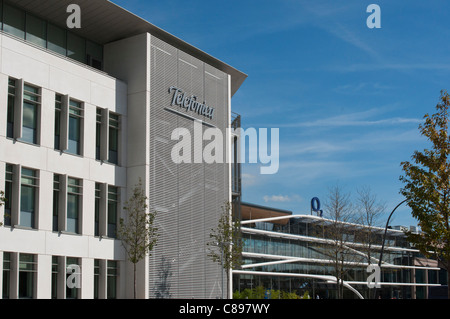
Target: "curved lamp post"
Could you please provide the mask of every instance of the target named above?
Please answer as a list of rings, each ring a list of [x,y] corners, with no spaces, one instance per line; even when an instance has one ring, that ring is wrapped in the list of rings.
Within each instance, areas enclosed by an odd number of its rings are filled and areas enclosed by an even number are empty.
[[[391,217],[397,208],[407,201],[407,199],[405,199],[396,206],[392,211],[388,217],[385,228],[383,237],[382,244],[379,261],[378,264],[379,269],[381,270],[381,266],[383,255],[384,248],[387,231],[390,220]],[[375,297],[376,295],[376,290],[375,292]]]

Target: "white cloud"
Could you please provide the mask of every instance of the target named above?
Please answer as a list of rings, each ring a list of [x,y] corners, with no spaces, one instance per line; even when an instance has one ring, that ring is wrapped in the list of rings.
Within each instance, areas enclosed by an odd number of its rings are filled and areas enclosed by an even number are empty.
[[[379,119],[372,119],[372,118],[381,114],[386,111],[386,106],[382,107],[374,108],[368,110],[338,115],[325,118],[320,118],[313,121],[308,121],[284,123],[280,123],[276,126],[281,128],[298,127],[327,127],[331,128],[338,127],[356,127],[379,126],[383,125],[392,126],[396,126],[402,124],[418,124],[423,122],[422,120],[417,118],[395,117],[391,117]]]
[[[302,199],[299,195],[295,195],[291,196],[287,195],[270,195],[272,196],[265,195],[263,198],[265,202],[284,202],[301,201]]]

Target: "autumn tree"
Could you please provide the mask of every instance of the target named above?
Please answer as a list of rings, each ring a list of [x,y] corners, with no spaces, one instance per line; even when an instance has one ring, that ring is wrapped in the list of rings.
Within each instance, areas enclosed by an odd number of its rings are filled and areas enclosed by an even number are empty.
[[[226,202],[224,206],[222,206],[222,212],[219,219],[217,227],[211,230],[210,236],[210,240],[207,244],[208,250],[208,256],[214,262],[220,263],[223,269],[225,270],[227,278],[227,282],[232,279],[229,276],[230,270],[240,267],[242,260],[241,256],[243,247],[241,232],[240,220],[237,218],[233,218],[232,206],[230,202]]]
[[[450,163],[449,159],[450,149],[450,141],[448,131],[450,97],[446,91],[442,91],[439,102],[436,106],[436,113],[424,115],[424,123],[419,126],[420,133],[431,142],[431,147],[421,151],[414,151],[411,162],[407,161],[400,163],[405,174],[399,178],[404,184],[401,192],[405,197],[414,217],[418,222],[421,232],[417,233],[408,232],[408,238],[426,256],[435,256],[444,266],[447,270],[447,279],[450,279]],[[448,285],[448,296],[450,299],[450,285]]]
[[[124,210],[126,214],[125,218],[120,218],[117,230],[118,239],[120,239],[126,252],[128,260],[133,264],[134,274],[134,298],[136,298],[136,264],[145,257],[150,256],[153,249],[156,244],[158,235],[158,230],[154,225],[154,221],[156,216],[156,212],[151,212],[147,211],[147,199],[140,180],[139,183],[133,188],[131,196],[126,202],[124,206]]]
[[[364,186],[357,189],[357,195],[356,200],[358,224],[363,226],[358,235],[358,240],[362,245],[362,250],[365,255],[365,260],[367,264],[371,264],[379,258],[379,256],[374,256],[375,248],[379,238],[378,229],[381,223],[380,222],[381,216],[385,213],[386,207],[385,203],[381,202],[373,192],[369,186]],[[375,290],[369,288],[367,291],[367,295],[370,299],[375,296]]]
[[[357,230],[354,225],[356,219],[355,208],[351,201],[350,193],[346,193],[340,185],[336,185],[330,188],[325,202],[324,213],[328,220],[326,225],[323,229],[323,236],[329,241],[324,245],[322,253],[326,256],[330,263],[332,275],[336,277],[337,293],[337,298],[342,299],[344,295],[344,279],[351,269],[350,264],[361,262],[361,256],[355,252],[356,251],[349,246],[349,242],[352,242]]]

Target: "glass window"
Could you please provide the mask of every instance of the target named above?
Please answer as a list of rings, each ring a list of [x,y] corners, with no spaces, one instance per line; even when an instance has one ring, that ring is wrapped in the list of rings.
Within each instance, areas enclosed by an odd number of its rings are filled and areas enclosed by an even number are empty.
[[[35,227],[36,203],[36,194],[38,183],[37,175],[37,171],[30,169],[26,168],[22,168],[21,181],[21,190],[20,195],[21,199],[20,206],[20,225],[22,226],[34,228]]]
[[[54,174],[53,191],[53,223],[52,230],[54,231],[58,231],[59,229],[59,215],[60,195],[60,175],[58,174]]]
[[[59,258],[56,256],[52,256],[52,273],[51,278],[52,276],[51,283],[51,298],[53,299],[57,299],[58,297],[58,276],[59,262]]]
[[[26,40],[44,48],[46,47],[47,27],[46,21],[29,14],[26,14]]]
[[[78,179],[68,177],[68,183],[67,192],[68,190],[67,199],[67,231],[74,233],[79,233],[79,220],[81,209],[81,202],[82,190],[81,181]]]
[[[34,297],[36,274],[37,267],[35,255],[27,254],[20,254],[19,257],[19,298],[30,299]]]
[[[48,34],[47,38],[48,42],[47,44],[47,48],[52,51],[60,54],[66,56],[67,51],[66,48],[66,30],[65,30],[54,25],[49,23],[48,26]]]
[[[57,53],[71,58],[100,70],[103,68],[103,46],[79,36],[78,35],[57,26],[28,13],[23,10],[9,5],[5,3],[3,9],[0,5],[0,21],[3,16],[5,18],[1,26],[4,31],[32,43]]]
[[[117,237],[116,236],[117,221],[118,215],[118,187],[110,186],[108,186],[108,232],[107,236],[113,238]]]
[[[55,98],[55,113],[54,134],[54,148],[57,150],[61,150],[61,144],[60,146],[61,138],[61,117],[62,99],[62,95],[56,93]]]
[[[95,227],[94,234],[95,236],[99,236],[100,235],[99,224],[100,206],[101,188],[100,183],[96,183],[95,186]]]
[[[117,288],[118,268],[117,261],[107,261],[107,298],[110,299],[116,299],[117,297]]]
[[[103,53],[103,46],[99,45],[88,40],[86,42],[86,47],[87,61],[88,65],[100,70],[102,69]]]
[[[68,139],[69,143],[68,148],[68,152],[74,154],[81,155],[81,133],[83,113],[83,108],[81,103],[76,101],[70,100],[69,111],[69,134]]]
[[[8,83],[8,91],[7,112],[7,137],[13,138],[14,136],[14,114],[15,100],[16,80],[11,78],[9,78]]]
[[[25,35],[25,12],[21,10],[4,3],[3,12],[4,21],[3,22],[3,30],[8,33],[21,38],[24,39]]]
[[[67,32],[67,55],[68,57],[83,63],[86,63],[86,40],[83,38],[78,36],[71,32]]]
[[[98,299],[99,297],[99,291],[100,273],[100,260],[96,259],[94,259],[94,299]]]
[[[96,117],[96,160],[100,160],[101,158],[101,132],[102,114],[102,110],[99,108],[97,108]]]
[[[115,164],[118,164],[118,155],[119,133],[119,115],[111,113],[110,112],[109,121],[109,155],[108,161]]]
[[[66,298],[69,299],[77,299],[79,296],[79,288],[73,287],[75,288],[69,288],[69,285],[67,285],[67,280],[69,279],[68,277],[72,274],[66,274]],[[67,267],[71,265],[73,265],[80,266],[78,258],[68,257],[67,257],[66,261],[66,265]]]
[[[11,270],[11,253],[9,252],[3,252],[3,284],[2,291],[3,299],[9,299],[10,297],[10,290]]]
[[[23,116],[22,140],[35,144],[37,143],[38,131],[38,107],[40,100],[39,89],[35,87],[25,84],[24,87]]]
[[[4,225],[7,226],[11,226],[11,205],[12,199],[13,171],[13,165],[11,164],[6,164],[5,185],[5,199],[4,208],[5,206],[4,215]]]

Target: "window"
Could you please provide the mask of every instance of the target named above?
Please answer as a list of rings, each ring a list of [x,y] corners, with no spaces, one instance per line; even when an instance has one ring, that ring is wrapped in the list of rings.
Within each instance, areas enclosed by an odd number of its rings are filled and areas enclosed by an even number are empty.
[[[25,33],[25,12],[21,10],[4,3],[3,6],[3,30],[8,33],[18,37],[24,39]]]
[[[52,266],[51,285],[51,298],[53,299],[57,299],[58,297],[58,286],[59,266],[59,258],[56,256],[52,256]]]
[[[14,138],[14,126],[15,106],[16,84],[16,80],[12,78],[8,78],[8,90],[7,111],[7,137],[12,138]]]
[[[94,299],[99,299],[99,294],[100,276],[100,260],[96,259],[94,259]]]
[[[103,45],[88,40],[63,28],[61,28],[45,20],[43,20],[19,8],[4,3],[3,8],[0,7],[0,20],[3,16],[3,31],[39,46],[81,62],[97,69],[102,70],[103,64]]]
[[[111,113],[109,115],[109,148],[108,161],[111,163],[118,164],[118,155],[119,133],[119,115]]]
[[[79,228],[81,212],[81,205],[82,191],[81,180],[69,177],[68,179],[67,196],[67,231],[73,233],[79,233]]]
[[[71,289],[67,283],[69,279],[70,280],[72,279],[68,277],[72,275],[72,273],[68,273],[70,274],[66,274],[66,299],[77,299],[79,296],[79,288],[76,288],[76,286],[72,288]],[[67,256],[66,263],[66,267],[68,267],[72,265],[75,266],[79,266],[76,268],[80,269],[80,265],[79,260],[78,258],[68,257]],[[74,279],[79,281],[77,282],[81,282],[80,278],[76,278]],[[80,274],[81,273],[77,274],[80,275]]]
[[[52,224],[53,222],[52,230],[54,231],[58,231],[59,229],[59,224],[60,204],[60,200],[61,188],[60,190],[61,184],[61,175],[57,174],[54,174],[53,189],[53,219]]]
[[[37,144],[38,140],[38,121],[40,98],[39,89],[24,83],[24,90],[23,94],[24,98],[23,105],[23,117],[22,140],[30,143]]]
[[[10,291],[11,271],[11,253],[9,252],[3,252],[3,282],[2,293],[3,299],[9,299],[10,297]]]
[[[87,64],[97,69],[102,70],[103,52],[103,46],[100,45],[90,41],[86,41]]]
[[[5,199],[4,208],[5,206],[4,215],[4,225],[7,226],[11,226],[11,214],[13,186],[13,165],[9,164],[6,164],[5,185]]]
[[[35,228],[36,211],[37,203],[37,191],[38,183],[37,172],[38,171],[26,168],[22,168],[20,197],[20,226]]]
[[[117,297],[117,286],[118,272],[118,268],[117,261],[107,261],[107,299],[116,299]]]
[[[86,40],[83,38],[78,36],[71,32],[67,32],[67,55],[68,57],[83,63],[86,63]]]
[[[68,146],[68,152],[74,154],[81,155],[82,151],[82,147],[81,143],[82,137],[82,133],[83,107],[81,103],[70,99],[69,106],[69,123]]]
[[[38,144],[39,122],[41,97],[40,94],[40,89],[31,85],[22,83],[24,81],[10,78],[8,80],[7,120],[7,137],[12,138],[17,138],[23,141],[35,144]],[[23,101],[20,100],[23,95]]]
[[[107,236],[111,238],[116,238],[117,221],[118,217],[118,200],[119,194],[118,187],[110,186],[108,186],[108,219]]]
[[[102,109],[98,108],[97,107],[96,116],[96,160],[101,160],[101,140],[102,122]]]
[[[101,184],[99,183],[95,183],[95,225],[94,236],[100,236],[100,208],[101,202],[100,204],[101,198]]]
[[[36,255],[26,254],[19,254],[19,281],[18,286],[19,298],[31,299],[35,296],[36,280],[36,270],[37,272]]]
[[[54,148],[57,150],[61,150],[61,119],[62,99],[62,95],[56,93],[55,98],[55,109],[54,140]]]
[[[27,13],[26,16],[26,40],[44,48],[46,47],[47,27],[47,23],[43,20],[36,17]]]
[[[119,161],[119,142],[120,138],[119,134],[120,126],[120,117],[118,114],[110,112],[108,109],[97,108],[97,112],[96,131],[96,159],[104,161],[118,165]]]
[[[47,48],[52,51],[60,54],[66,56],[67,52],[66,47],[67,47],[66,42],[67,44],[66,35],[66,30],[65,30],[54,25],[49,23],[48,27]]]

